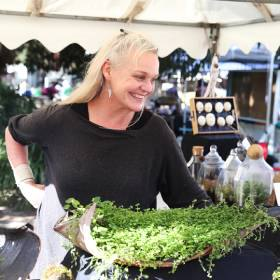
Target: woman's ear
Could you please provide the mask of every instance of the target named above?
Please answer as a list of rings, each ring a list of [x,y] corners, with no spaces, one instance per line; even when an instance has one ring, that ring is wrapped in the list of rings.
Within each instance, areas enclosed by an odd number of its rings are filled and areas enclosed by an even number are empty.
[[[102,71],[103,75],[106,80],[110,80],[111,78],[111,64],[109,60],[107,59],[104,63],[102,67]]]

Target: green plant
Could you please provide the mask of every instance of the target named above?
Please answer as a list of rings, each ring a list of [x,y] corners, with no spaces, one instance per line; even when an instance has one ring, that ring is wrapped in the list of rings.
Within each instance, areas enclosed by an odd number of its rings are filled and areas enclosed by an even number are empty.
[[[265,204],[270,194],[269,192],[270,188],[269,186],[261,182],[257,181],[250,181],[248,180],[244,182],[240,182],[236,189],[236,201],[241,201],[239,202],[243,203],[247,200],[250,200],[257,205],[260,204]]]
[[[72,280],[73,278],[71,271],[62,265],[49,265],[44,271],[42,276],[42,280],[49,280],[53,279],[60,280]]]
[[[265,227],[270,227],[274,230],[279,229],[278,221],[274,218],[268,216],[264,209],[257,208],[251,203],[246,203],[245,207],[241,208],[224,204],[213,205],[203,209],[196,209],[192,207],[157,211],[152,209],[141,211],[139,206],[129,208],[117,207],[114,203],[94,198],[93,202],[97,204],[96,211],[91,224],[91,234],[103,256],[101,262],[96,255],[91,260],[95,270],[100,270],[100,266],[104,268],[112,266],[112,263],[117,263],[124,267],[128,267],[137,264],[142,272],[147,267],[157,268],[163,262],[172,262],[174,272],[180,263],[184,263],[197,254],[203,254],[206,248],[212,248],[208,258],[201,263],[210,278],[214,263],[213,261],[226,255],[234,249],[243,246],[248,238],[260,239]],[[74,199],[68,199],[66,207],[77,219],[83,214],[89,206],[85,207]],[[262,225],[262,229],[257,228]]]
[[[15,183],[11,167],[7,158],[6,150],[4,140],[4,132],[6,127],[8,123],[9,118],[15,115],[20,114],[30,113],[35,108],[33,100],[29,98],[20,96],[13,90],[1,82],[0,83],[0,116],[1,114],[0,123],[0,205],[9,207],[14,208],[18,210],[30,209],[29,203],[23,198],[15,184]],[[43,178],[43,156],[41,150],[36,145],[31,145],[29,151],[29,158],[30,162],[35,178],[38,182],[42,182]]]
[[[32,100],[32,99],[18,95],[15,91],[6,85],[2,82],[0,82],[0,117],[1,115],[0,122],[0,135],[2,136],[7,125],[10,117],[19,114],[30,113],[34,108],[34,104]]]
[[[229,182],[222,185],[217,186],[215,190],[216,197],[217,201],[222,202],[224,202],[229,203],[229,204],[234,202],[234,193],[233,184],[230,182]]]
[[[274,271],[272,277],[273,275],[273,280],[280,280],[280,267],[279,267]]]

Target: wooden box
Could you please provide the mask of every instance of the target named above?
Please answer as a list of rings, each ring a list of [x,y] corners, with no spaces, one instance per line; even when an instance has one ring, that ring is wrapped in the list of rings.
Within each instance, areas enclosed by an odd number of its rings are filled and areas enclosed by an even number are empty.
[[[231,133],[238,133],[239,129],[238,120],[236,112],[236,105],[234,97],[197,97],[191,99],[190,102],[191,117],[192,123],[193,134],[208,134]]]

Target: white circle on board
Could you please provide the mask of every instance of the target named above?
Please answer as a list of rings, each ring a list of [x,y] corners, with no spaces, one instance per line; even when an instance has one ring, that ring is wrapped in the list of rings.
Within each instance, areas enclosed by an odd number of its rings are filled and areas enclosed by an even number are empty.
[[[221,102],[217,102],[215,105],[215,110],[217,113],[221,113],[223,111],[224,107],[224,106]]]
[[[206,118],[203,116],[199,116],[197,120],[198,124],[201,126],[205,126],[206,122]]]
[[[225,126],[226,122],[224,118],[222,117],[218,117],[217,122],[218,125],[221,126]]]
[[[226,118],[226,122],[228,126],[229,124],[229,126],[233,124],[234,122],[234,117],[232,115],[228,115]]]
[[[212,113],[208,113],[206,116],[206,122],[208,126],[214,126],[216,121],[215,115]]]
[[[204,106],[205,111],[209,113],[210,112],[212,111],[213,107],[211,103],[209,102],[207,102]]]
[[[229,111],[230,111],[232,107],[231,103],[227,101],[227,102],[224,103],[224,110],[228,112]]]
[[[200,113],[204,110],[204,106],[202,102],[200,101],[199,100],[196,104],[196,110]]]

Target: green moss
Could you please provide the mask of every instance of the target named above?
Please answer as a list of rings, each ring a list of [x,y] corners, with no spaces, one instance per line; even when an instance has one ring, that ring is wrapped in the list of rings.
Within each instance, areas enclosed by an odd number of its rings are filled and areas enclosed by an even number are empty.
[[[43,273],[42,278],[42,280],[71,280],[73,279],[71,271],[62,265],[51,265],[47,267]]]
[[[263,182],[251,181],[246,181],[242,184],[244,185],[239,185],[236,190],[236,201],[240,201],[240,199],[242,200],[242,204],[247,200],[249,200],[253,202],[253,203],[257,205],[261,204],[265,204],[270,194],[269,192],[270,188],[269,186],[262,183]]]
[[[273,280],[280,280],[280,267],[278,267],[277,270],[274,271],[272,277],[273,275]]]
[[[211,246],[212,250],[209,256],[203,262],[203,267],[205,267],[209,277],[211,276],[212,269],[214,265],[213,261],[224,256],[236,248],[243,246],[248,238],[259,238],[259,235],[254,229],[261,225],[275,229],[278,228],[278,222],[275,218],[268,216],[264,210],[256,207],[251,203],[247,203],[245,207],[229,206],[222,204],[215,205],[202,209],[195,209],[192,207],[176,209],[162,210],[149,210],[141,211],[138,206],[129,208],[117,207],[114,203],[107,201],[102,202],[99,200],[93,199],[97,204],[96,212],[91,226],[92,236],[100,250],[104,252],[104,259],[101,261],[93,256],[92,263],[95,269],[107,262],[107,269],[113,262],[120,263],[125,267],[134,266],[137,262],[140,266],[140,270],[150,267],[155,268],[162,262],[169,261],[173,261],[173,271],[176,271],[178,265],[184,263],[197,253],[203,253],[205,249]],[[68,211],[70,208],[76,217],[80,217],[87,207],[82,210],[81,205],[73,200],[69,200],[71,205],[67,205]]]
[[[230,204],[234,202],[234,190],[232,184],[227,184],[220,186],[216,188],[215,192],[217,200],[217,201],[221,202],[225,202]]]

